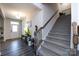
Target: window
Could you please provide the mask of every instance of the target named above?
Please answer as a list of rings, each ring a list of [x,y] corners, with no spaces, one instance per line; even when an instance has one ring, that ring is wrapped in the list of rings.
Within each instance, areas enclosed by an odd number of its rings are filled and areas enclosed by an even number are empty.
[[[12,24],[18,25],[19,23],[20,22],[11,21],[11,25]]]
[[[16,25],[12,25],[12,32],[17,32],[18,30],[18,26]]]
[[[12,32],[18,32],[18,27],[19,23],[17,22],[11,21],[11,25],[12,29],[11,28]]]

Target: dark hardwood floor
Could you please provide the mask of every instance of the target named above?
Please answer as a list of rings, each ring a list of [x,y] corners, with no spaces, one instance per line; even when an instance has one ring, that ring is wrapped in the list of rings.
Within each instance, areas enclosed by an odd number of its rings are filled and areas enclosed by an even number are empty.
[[[1,44],[0,48],[1,52],[1,56],[35,56],[35,52],[32,46],[28,47],[30,46],[26,46],[28,45],[22,40],[20,39],[17,39],[13,40],[8,40],[5,42],[0,42],[0,46]]]

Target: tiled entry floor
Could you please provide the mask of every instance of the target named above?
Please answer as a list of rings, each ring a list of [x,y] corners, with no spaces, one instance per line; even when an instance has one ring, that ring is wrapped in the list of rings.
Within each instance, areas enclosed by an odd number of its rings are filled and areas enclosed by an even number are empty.
[[[33,47],[26,46],[28,45],[22,40],[19,39],[15,40],[7,40],[6,42],[2,42],[0,43],[1,45],[1,56],[34,56],[35,54]]]

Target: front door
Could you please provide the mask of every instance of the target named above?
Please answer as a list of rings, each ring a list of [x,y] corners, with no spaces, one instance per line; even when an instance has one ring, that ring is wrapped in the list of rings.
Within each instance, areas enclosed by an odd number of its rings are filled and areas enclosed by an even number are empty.
[[[19,38],[21,35],[21,26],[19,21],[11,21],[11,38]]]

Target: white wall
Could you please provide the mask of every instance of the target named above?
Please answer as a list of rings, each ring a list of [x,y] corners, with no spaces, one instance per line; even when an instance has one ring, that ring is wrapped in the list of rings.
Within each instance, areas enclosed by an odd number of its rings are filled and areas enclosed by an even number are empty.
[[[0,36],[2,31],[3,33],[3,29],[2,29],[1,30],[2,27],[3,28],[3,20],[2,16],[0,16],[0,27],[1,27],[0,29],[0,34]]]
[[[78,7],[79,9],[79,4],[77,3],[72,3],[71,6],[72,10],[71,8],[72,13],[71,17],[72,15],[71,22],[71,37],[70,48],[73,49],[74,48],[73,43],[73,34],[77,34],[77,26],[79,23],[79,17],[78,12],[79,14],[79,11]],[[75,23],[77,24],[74,24]]]
[[[49,23],[42,31],[43,32],[42,35],[43,40],[47,38],[46,37],[54,25],[59,16],[59,13],[57,13],[54,17]]]
[[[71,8],[71,3],[61,3],[63,4],[59,3],[58,6],[59,4],[59,12],[63,12],[61,11]]]
[[[0,17],[0,27],[4,26],[3,25],[3,20],[1,15]]]
[[[71,14],[71,3],[60,3],[58,4],[59,8],[59,12],[62,12],[66,14],[66,15]]]
[[[31,25],[31,17],[28,17],[28,14],[27,17],[23,19],[22,20],[22,34],[25,35],[25,29],[26,27],[30,27]]]
[[[43,26],[50,18],[57,10],[58,9],[58,5],[56,4],[52,4],[54,5],[44,5],[43,10],[44,10],[43,15]],[[42,33],[42,37],[44,40],[53,26],[55,22],[59,16],[59,14],[57,14],[50,22],[43,30]]]
[[[4,22],[4,40],[10,39],[11,38],[9,30],[10,32],[11,30],[10,29],[10,25],[8,20],[5,19]]]
[[[79,4],[77,3],[72,3],[72,22],[77,22],[78,25],[79,23]]]
[[[45,24],[55,12],[58,8],[58,5],[56,4],[34,4],[37,5],[39,7],[40,7],[41,10],[35,13],[35,14],[32,18],[32,28],[31,26],[32,32],[32,36],[35,29],[35,25],[39,26],[37,27],[39,28]],[[57,14],[51,21],[42,31],[42,39],[45,39],[52,27],[57,19],[59,15]]]
[[[39,11],[35,12],[35,13],[32,18],[31,20],[32,26],[31,27],[32,35],[34,38],[34,35],[35,25],[39,26],[38,27],[38,28],[42,27],[43,17],[43,11]]]
[[[15,21],[17,20],[9,19],[6,18],[4,21],[4,41],[8,39],[19,38],[21,35],[21,30],[22,32],[21,27],[19,24],[19,31],[15,33],[14,34],[11,30],[11,26],[10,21]],[[19,22],[19,21],[18,20],[18,22]]]

